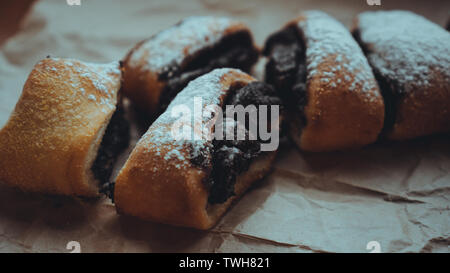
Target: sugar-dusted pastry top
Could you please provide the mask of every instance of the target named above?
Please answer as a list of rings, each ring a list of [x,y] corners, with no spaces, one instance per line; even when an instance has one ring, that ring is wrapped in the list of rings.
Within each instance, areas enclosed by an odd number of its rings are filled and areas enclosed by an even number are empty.
[[[397,93],[408,93],[412,91],[417,91],[424,90],[424,87],[430,86],[431,82],[437,78],[441,79],[443,84],[450,82],[450,33],[441,27],[416,14],[406,11],[378,11],[376,12],[366,12],[362,13],[357,17],[359,38],[364,45],[370,62],[378,71],[382,76],[397,82],[400,87]]]
[[[44,74],[51,73],[50,78],[60,81],[63,81],[70,86],[73,92],[77,92],[73,97],[73,103],[86,98],[90,101],[111,108],[115,108],[116,104],[116,99],[117,93],[112,86],[116,86],[118,81],[120,81],[121,73],[118,61],[116,62],[102,64],[83,62],[73,59],[51,58],[46,58],[38,63],[35,68],[40,72]],[[91,84],[97,92],[86,92],[84,85]],[[65,90],[52,90],[56,93],[64,91]]]
[[[209,122],[212,117],[208,115],[194,115],[194,112],[203,110],[209,105],[216,105],[220,107],[234,77],[239,77],[239,80],[254,81],[251,77],[237,69],[222,68],[224,69],[216,69],[209,73],[199,77],[193,81],[191,81],[185,89],[176,96],[167,109],[152,125],[145,135],[141,139],[137,145],[143,149],[153,149],[156,155],[163,155],[162,158],[169,164],[175,164],[176,168],[183,168],[191,166],[190,159],[205,153],[205,149],[211,145],[211,141],[206,139],[203,134],[205,132],[198,129],[202,127],[193,128],[195,124],[203,126]],[[178,140],[171,134],[171,129],[173,125],[181,121],[179,127],[185,125],[192,129],[192,137],[187,139],[183,138]],[[177,110],[189,109],[191,115],[191,119],[181,120],[180,118],[182,113]]]
[[[71,59],[46,58],[35,65],[25,84],[20,98],[10,118],[5,126],[0,132],[0,181],[25,190],[70,195],[98,195],[98,189],[90,170],[104,130],[116,108],[118,93],[121,81],[121,73],[118,61],[108,64],[93,64]]]
[[[321,82],[328,84],[333,88],[342,84],[348,87],[348,90],[362,92],[370,100],[375,100],[380,97],[380,94],[373,77],[369,64],[362,51],[346,27],[325,13],[320,11],[305,11],[298,22],[299,28],[303,31],[306,48],[306,61],[308,73],[308,80],[315,76],[320,75]],[[329,62],[331,55],[337,65],[327,66],[322,64]],[[345,77],[341,78],[335,76],[342,70],[346,71]]]
[[[218,43],[221,38],[227,33],[235,29],[240,29],[244,28],[242,24],[225,17],[201,16],[193,16],[185,19],[176,25],[160,32],[146,41],[133,52],[130,61],[130,65],[141,65],[141,61],[145,58],[146,62],[144,68],[153,71],[159,72],[169,64],[181,65],[186,56],[191,56],[206,47],[212,46]]]

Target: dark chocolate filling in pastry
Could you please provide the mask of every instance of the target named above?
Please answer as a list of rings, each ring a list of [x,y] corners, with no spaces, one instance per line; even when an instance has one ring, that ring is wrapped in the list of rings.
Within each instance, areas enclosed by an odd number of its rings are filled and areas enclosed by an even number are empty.
[[[111,118],[104,135],[96,158],[91,169],[95,177],[100,183],[100,192],[105,194],[113,200],[114,186],[114,182],[110,182],[110,177],[116,160],[120,153],[124,151],[128,146],[130,140],[129,125],[125,117],[125,112],[121,103],[118,103],[117,108]]]
[[[222,68],[226,67],[233,68],[238,68],[248,73],[252,66],[258,59],[259,52],[253,45],[252,37],[248,31],[242,31],[223,37],[214,47],[206,47],[199,52],[194,56],[188,56],[182,65],[172,64],[165,67],[159,77],[159,81],[166,81],[167,83],[162,92],[159,103],[159,114],[164,111],[175,96],[192,80],[202,75],[211,71],[216,68]]]
[[[369,57],[371,53],[369,49],[365,46],[361,39],[359,30],[355,30],[352,34],[356,41],[357,41],[368,60],[376,79],[380,89],[384,102],[385,106],[385,110],[384,123],[382,131],[379,136],[381,136],[392,129],[396,121],[397,117],[397,105],[403,96],[404,95],[403,88],[396,79],[383,75],[378,67],[372,63]]]
[[[306,119],[304,113],[304,109],[308,101],[306,89],[307,87],[306,49],[304,41],[296,26],[290,26],[273,34],[266,41],[263,54],[269,58],[267,65],[266,63],[265,78],[266,82],[274,86],[279,95],[285,104],[288,111],[297,117],[299,112],[302,126],[306,126]]]
[[[210,173],[205,182],[209,190],[209,195],[208,202],[211,204],[218,204],[226,202],[231,196],[235,195],[234,188],[237,176],[248,170],[252,160],[259,156],[262,152],[260,149],[260,145],[263,141],[258,138],[255,140],[250,140],[248,131],[250,119],[247,115],[245,134],[245,140],[219,140],[213,139],[210,151],[212,158],[208,159],[205,155],[201,153],[190,160],[193,164],[204,169],[209,169]],[[227,98],[225,105],[241,105],[245,107],[249,105],[254,105],[257,107],[260,105],[278,105],[283,106],[275,91],[270,85],[260,82],[253,82],[245,86],[238,85],[231,87],[236,91],[230,90],[230,92],[234,94]],[[270,106],[267,111],[270,113]],[[270,117],[267,121],[270,122]],[[235,137],[237,135],[235,130]]]

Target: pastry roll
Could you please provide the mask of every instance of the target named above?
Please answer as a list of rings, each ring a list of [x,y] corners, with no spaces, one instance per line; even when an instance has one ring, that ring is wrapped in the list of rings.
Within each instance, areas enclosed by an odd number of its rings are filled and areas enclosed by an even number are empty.
[[[0,132],[0,181],[17,188],[27,191],[66,195],[95,196],[99,194],[99,188],[103,183],[108,182],[115,156],[128,145],[128,125],[124,117],[120,102],[121,70],[118,62],[107,64],[92,64],[70,59],[47,58],[36,64],[25,83],[21,96],[7,123]]]
[[[191,124],[192,121],[209,125],[214,115],[206,114],[191,118],[182,119],[181,123],[176,113],[179,107],[187,107],[192,110],[199,109],[208,109],[210,105],[222,108],[229,105],[272,105],[279,105],[280,101],[272,87],[255,79],[239,70],[222,68],[214,70],[190,82],[188,86],[177,95],[168,108],[152,125],[138,143],[116,179],[114,198],[117,211],[122,214],[132,215],[145,219],[175,225],[193,227],[199,229],[207,229],[213,226],[236,198],[242,195],[253,183],[266,175],[270,171],[277,150],[262,150],[261,138],[251,139],[249,129],[245,126],[245,139],[240,140],[236,138],[214,139],[201,138],[202,131]],[[177,139],[172,130],[177,125],[192,129],[188,131],[190,138]],[[226,123],[224,132],[237,127],[233,118]],[[206,126],[206,133],[213,132]],[[202,101],[195,106],[199,97]],[[213,129],[217,130],[217,120]],[[272,129],[278,129],[273,125]]]
[[[370,143],[375,142],[383,126],[384,108],[383,100],[371,69],[362,51],[347,29],[340,23],[323,12],[317,11],[308,11],[289,23],[279,31],[270,36],[265,44],[264,53],[269,59],[266,66],[265,77],[267,82],[274,85],[280,96],[284,100],[289,113],[289,134],[298,147],[307,151],[328,151],[360,147]]]
[[[228,67],[235,68],[248,72],[257,60],[259,52],[253,43],[253,39],[250,30],[243,24],[228,18],[203,16],[186,18],[177,24],[137,44],[127,55],[124,60],[124,94],[130,98],[143,112],[154,118],[166,109],[171,100],[193,79],[216,68]]]
[[[385,121],[383,135],[390,139],[399,140],[412,138],[450,130],[450,34],[440,26],[433,23],[418,15],[405,11],[380,11],[378,12],[365,12],[359,15],[356,20],[353,33],[365,52],[381,89],[386,106]]]

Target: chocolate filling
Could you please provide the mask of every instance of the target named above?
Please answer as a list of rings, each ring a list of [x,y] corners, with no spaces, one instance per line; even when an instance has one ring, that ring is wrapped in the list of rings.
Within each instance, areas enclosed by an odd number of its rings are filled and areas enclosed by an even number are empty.
[[[211,204],[218,204],[226,202],[231,196],[235,195],[234,189],[237,177],[244,172],[248,170],[252,160],[262,153],[260,149],[260,145],[263,141],[258,136],[256,140],[249,140],[249,126],[250,120],[247,115],[245,134],[245,140],[236,140],[237,132],[237,126],[234,127],[235,131],[235,140],[221,140],[213,139],[210,149],[211,158],[207,158],[208,152],[198,154],[192,157],[191,161],[194,165],[211,171],[205,182],[209,190],[209,195],[208,202]],[[249,105],[254,105],[257,107],[260,105],[278,105],[283,106],[275,91],[271,86],[261,82],[253,82],[245,86],[235,85],[230,92],[234,94],[227,98],[225,105],[241,105],[245,107]],[[238,116],[235,116],[235,122]],[[267,122],[270,123],[270,117]]]
[[[159,80],[168,82],[161,93],[159,105],[160,105],[159,114],[164,111],[175,96],[192,80],[216,68],[230,67],[231,68],[238,68],[248,73],[253,64],[257,61],[259,53],[257,49],[253,46],[252,38],[249,32],[245,31],[241,31],[236,33],[226,36],[219,41],[218,44],[212,47],[207,47],[203,49],[194,56],[188,56],[182,65],[172,64],[165,67],[159,76]]]
[[[378,84],[384,101],[385,107],[384,125],[382,131],[379,135],[383,135],[392,129],[396,121],[397,117],[397,105],[403,96],[404,95],[403,88],[395,78],[387,77],[381,73],[379,68],[371,62],[369,55],[372,54],[362,41],[361,39],[359,30],[355,30],[352,34],[353,36],[360,46],[368,60]]]
[[[307,82],[306,53],[306,49],[305,44],[298,30],[295,26],[290,26],[273,34],[267,39],[263,52],[269,59],[266,67],[265,76],[266,82],[273,85],[286,105],[288,111],[296,115],[300,114],[300,118],[302,126],[306,125],[306,118],[304,114],[304,109],[307,103],[306,80]]]
[[[124,151],[128,146],[130,138],[129,129],[129,124],[125,118],[123,106],[119,103],[107,127],[104,135],[96,158],[91,169],[95,177],[100,183],[100,192],[105,194],[113,200],[114,187],[114,183],[109,180],[112,173],[113,167],[116,160],[120,153]]]

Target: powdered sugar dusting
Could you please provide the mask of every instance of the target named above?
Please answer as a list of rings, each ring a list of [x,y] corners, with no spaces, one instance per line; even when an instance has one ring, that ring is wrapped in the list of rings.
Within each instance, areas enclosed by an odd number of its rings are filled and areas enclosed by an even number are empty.
[[[142,58],[146,58],[146,68],[150,70],[159,71],[164,67],[172,63],[181,64],[185,56],[191,55],[205,47],[212,46],[218,42],[223,37],[225,30],[236,23],[228,18],[207,16],[193,16],[185,19],[176,25],[160,32],[151,38],[135,51],[130,60],[132,64],[141,61]]]
[[[53,62],[53,67],[48,61],[46,68],[53,72],[59,71],[69,73],[76,73],[73,77],[69,77],[64,79],[75,91],[79,92],[81,96],[85,97],[90,101],[112,108],[115,108],[115,99],[117,91],[115,88],[120,77],[121,73],[118,62],[114,62],[106,64],[99,64],[83,62],[70,59],[50,58]],[[97,91],[97,93],[87,92],[83,85],[84,85],[83,80],[89,80]],[[53,77],[58,77],[58,74],[53,73]],[[63,66],[57,65],[63,62]]]
[[[111,96],[113,92],[110,88],[111,84],[112,84],[113,80],[120,76],[120,70],[117,62],[112,62],[114,63],[105,64],[85,63],[84,62],[85,66],[77,66],[73,69],[78,72],[81,76],[85,76],[89,78],[94,86],[98,90],[107,96]]]
[[[412,90],[421,90],[425,86],[429,86],[434,73],[444,77],[444,81],[448,84],[450,81],[450,34],[444,29],[420,16],[410,12],[404,11],[378,11],[376,12],[364,12],[358,16],[360,36],[361,40],[367,47],[369,60],[373,66],[377,68],[383,76],[391,79],[395,79],[403,88],[402,92],[409,92]],[[422,88],[415,88],[417,86]]]
[[[96,101],[96,97],[92,94],[89,94],[88,97],[88,99],[95,102]]]
[[[320,71],[321,75],[321,81],[328,84],[332,87],[336,87],[343,83],[341,79],[336,77],[336,73],[342,70],[348,71],[348,73],[356,76],[352,77],[348,76],[343,79],[349,87],[350,91],[357,90],[361,90],[371,99],[380,96],[370,67],[362,51],[347,29],[342,24],[326,14],[320,11],[309,11],[304,13],[307,19],[299,21],[298,25],[305,35],[308,79],[319,73],[318,67],[331,56],[335,56],[335,61],[337,65],[330,67],[326,71],[322,66]]]
[[[17,104],[14,112],[10,121],[14,132],[22,132],[13,147],[14,152],[26,152],[32,147],[41,149],[59,150],[66,153],[74,151],[73,142],[78,140],[82,141],[98,136],[99,123],[115,110],[117,99],[116,94],[120,85],[120,75],[118,62],[104,66],[106,71],[98,71],[95,66],[72,59],[46,58],[36,64],[29,76],[23,90],[22,97]],[[94,89],[91,81],[99,81],[107,86],[113,96],[105,96],[101,91]],[[80,77],[81,73],[86,73],[87,77]],[[109,74],[108,70],[112,71],[114,75]],[[40,156],[43,153],[35,153]],[[104,79],[100,77],[108,77]]]
[[[191,128],[194,135],[203,133],[194,128],[195,124],[206,124],[211,118],[211,116],[205,115],[194,115],[195,110],[203,109],[208,105],[220,105],[220,98],[226,91],[220,82],[223,76],[232,71],[240,71],[236,69],[223,68],[221,69],[216,69],[190,82],[187,87],[180,92],[170,104],[166,111],[154,122],[148,131],[141,140],[150,144],[149,147],[154,151],[156,155],[161,155],[164,160],[168,162],[172,162],[176,168],[183,168],[187,166],[188,162],[186,159],[197,156],[205,152],[211,145],[210,141],[204,138],[175,139],[170,130],[176,121],[180,121],[180,116],[173,115],[173,109],[181,105],[190,110],[192,114],[190,119],[185,120],[185,125]],[[201,98],[201,105],[196,105],[198,98]]]

